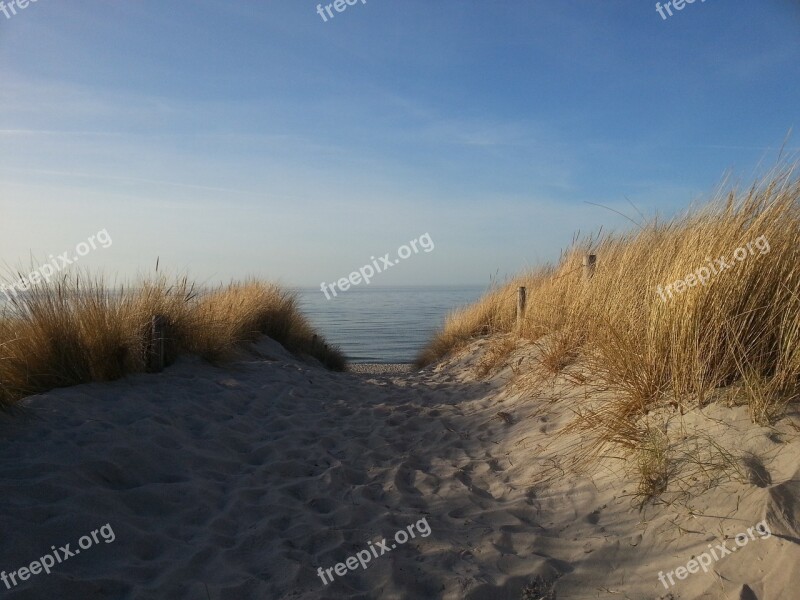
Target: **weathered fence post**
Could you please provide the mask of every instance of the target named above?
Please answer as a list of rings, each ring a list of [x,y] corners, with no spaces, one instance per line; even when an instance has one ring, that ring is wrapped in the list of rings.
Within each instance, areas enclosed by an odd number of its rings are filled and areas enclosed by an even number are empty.
[[[154,315],[151,319],[147,357],[147,371],[153,373],[157,373],[162,371],[165,365],[165,350],[167,319],[161,315]]]
[[[593,276],[595,272],[596,262],[596,255],[592,254],[588,254],[583,257],[583,279],[586,281],[590,280]]]
[[[520,331],[524,320],[524,316],[526,307],[526,287],[520,286],[518,287],[517,304],[517,311],[516,315],[517,319],[517,330]]]
[[[318,340],[318,336],[317,334],[313,334],[311,342],[311,346],[310,353],[313,356],[315,352],[317,346]]]

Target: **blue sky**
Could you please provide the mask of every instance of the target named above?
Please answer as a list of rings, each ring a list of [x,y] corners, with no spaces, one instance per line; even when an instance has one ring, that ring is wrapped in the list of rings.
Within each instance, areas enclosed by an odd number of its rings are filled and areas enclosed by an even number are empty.
[[[785,0],[699,0],[663,21],[652,2],[403,0],[366,0],[323,22],[311,0],[227,1],[37,1],[8,20],[0,14],[0,259],[15,266],[65,251],[103,228],[110,233],[114,245],[83,258],[84,265],[124,277],[152,271],[158,256],[162,265],[209,283],[252,275],[302,286],[334,280],[428,231],[437,249],[410,259],[373,281],[373,285],[481,283],[557,257],[576,231],[627,228],[625,220],[593,202],[635,215],[626,198],[646,214],[670,215],[707,196],[728,171],[745,184],[773,163],[788,131],[799,123],[800,2]],[[796,133],[788,144],[791,152],[798,146]]]

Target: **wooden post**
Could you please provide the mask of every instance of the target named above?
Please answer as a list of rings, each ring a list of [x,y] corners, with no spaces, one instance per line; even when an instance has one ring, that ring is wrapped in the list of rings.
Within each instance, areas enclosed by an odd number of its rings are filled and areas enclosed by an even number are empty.
[[[593,276],[595,272],[596,262],[596,255],[592,254],[583,256],[583,279],[586,281],[590,280]]]
[[[526,288],[525,286],[518,287],[517,306],[517,327],[518,331],[521,330],[524,319],[524,317],[526,306]]]
[[[154,315],[151,319],[148,348],[147,361],[147,371],[153,373],[157,373],[163,370],[165,362],[165,346],[167,318],[161,315]]]
[[[317,346],[318,341],[318,337],[316,333],[312,336],[311,345],[311,349],[310,354],[313,356]]]

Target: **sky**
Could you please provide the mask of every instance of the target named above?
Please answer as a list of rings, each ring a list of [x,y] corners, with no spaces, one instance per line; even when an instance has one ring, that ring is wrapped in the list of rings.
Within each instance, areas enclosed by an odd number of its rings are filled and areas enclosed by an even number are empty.
[[[0,20],[0,261],[12,267],[40,264],[104,230],[114,242],[79,259],[84,267],[124,279],[162,269],[212,284],[252,276],[304,287],[334,281],[427,233],[436,248],[415,254],[373,279],[373,285],[481,284],[557,258],[576,232],[622,231],[633,225],[614,211],[669,217],[709,197],[727,174],[745,186],[776,163],[782,144],[791,155],[800,145],[791,130],[800,123],[800,3],[796,0],[699,0],[663,19],[652,2],[576,0],[365,0],[323,18],[313,1],[39,0]]]

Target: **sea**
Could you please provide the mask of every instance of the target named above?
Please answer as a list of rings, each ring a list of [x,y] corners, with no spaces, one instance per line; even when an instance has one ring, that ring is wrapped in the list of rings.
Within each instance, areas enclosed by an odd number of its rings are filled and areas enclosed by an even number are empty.
[[[331,344],[339,346],[351,363],[410,363],[443,324],[447,314],[455,309],[473,303],[487,291],[487,286],[423,286],[391,287],[368,286],[351,288],[329,299],[317,288],[296,288],[302,310],[316,330]]]

